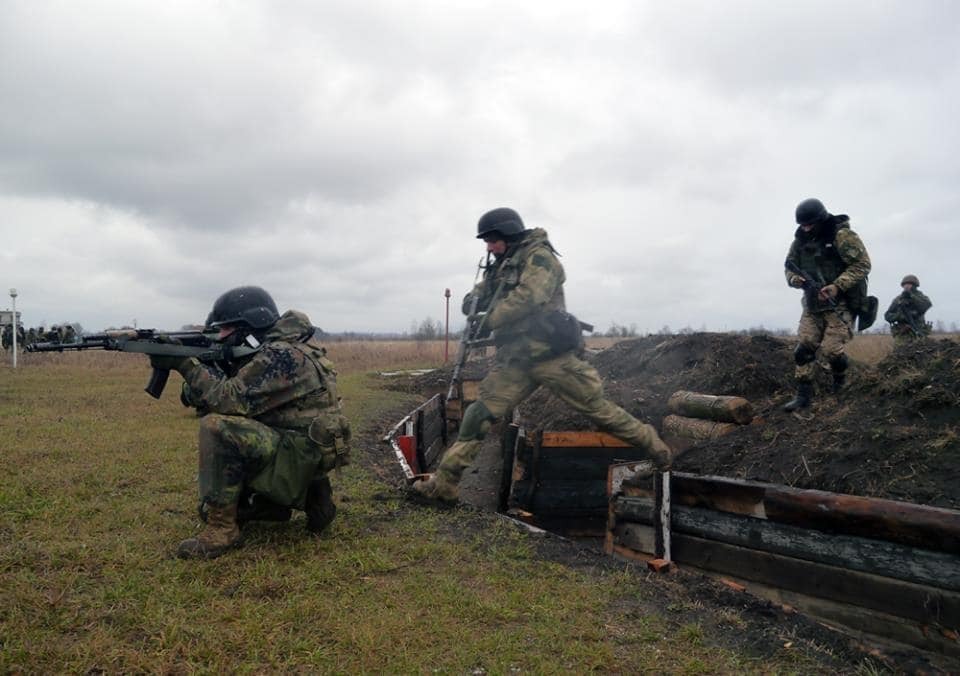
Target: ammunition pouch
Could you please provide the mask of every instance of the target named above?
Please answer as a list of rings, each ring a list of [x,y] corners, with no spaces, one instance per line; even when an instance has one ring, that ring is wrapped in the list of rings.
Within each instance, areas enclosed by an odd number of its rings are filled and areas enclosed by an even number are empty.
[[[536,337],[542,339],[549,344],[552,355],[559,355],[571,351],[581,351],[584,347],[581,324],[575,316],[562,310],[555,310],[545,314],[539,323],[541,329]]]
[[[311,422],[308,432],[309,439],[321,448],[322,458],[322,470],[326,472],[332,469],[338,469],[350,462],[352,432],[349,422],[339,410],[331,410],[321,414]]]
[[[856,321],[856,331],[863,331],[872,326],[876,320],[878,311],[879,303],[876,297],[868,295],[867,279],[863,279],[844,294],[848,306]]]

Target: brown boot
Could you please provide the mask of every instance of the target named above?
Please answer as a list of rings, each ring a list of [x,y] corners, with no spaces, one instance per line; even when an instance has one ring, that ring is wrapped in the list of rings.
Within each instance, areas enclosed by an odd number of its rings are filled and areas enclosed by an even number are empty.
[[[239,545],[241,540],[240,530],[237,523],[237,505],[234,503],[226,506],[208,504],[207,519],[205,527],[196,537],[185,540],[180,543],[177,550],[177,557],[186,559],[195,558],[212,559]]]
[[[459,487],[457,483],[449,480],[446,475],[438,472],[416,481],[410,488],[409,497],[415,502],[443,507],[455,506],[458,501],[459,495]]]

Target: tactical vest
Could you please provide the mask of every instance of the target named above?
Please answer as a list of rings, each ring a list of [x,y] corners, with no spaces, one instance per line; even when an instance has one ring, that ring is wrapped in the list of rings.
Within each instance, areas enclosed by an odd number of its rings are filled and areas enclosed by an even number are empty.
[[[492,294],[502,284],[499,298],[504,298],[519,285],[530,251],[533,247],[543,245],[553,250],[547,241],[538,240],[528,243],[521,243],[514,252],[509,253],[499,264],[494,273]],[[533,313],[510,326],[498,329],[496,333],[496,342],[498,346],[511,340],[519,334],[536,335],[542,332],[543,318],[549,313],[556,310],[565,310],[565,302],[562,282],[557,287],[550,299]]]
[[[798,228],[796,236],[798,244],[797,251],[799,267],[803,270],[821,276],[816,281],[825,285],[833,283],[845,270],[846,266],[835,246],[835,240],[838,229],[836,222],[823,226],[820,232],[811,237]]]

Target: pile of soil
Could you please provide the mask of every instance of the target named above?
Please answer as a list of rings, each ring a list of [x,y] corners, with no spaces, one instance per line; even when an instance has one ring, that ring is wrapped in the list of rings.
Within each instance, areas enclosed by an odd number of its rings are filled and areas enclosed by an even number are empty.
[[[639,418],[659,428],[671,393],[683,389],[719,395],[740,395],[752,401],[759,415],[756,422],[718,440],[701,442],[676,459],[675,470],[727,476],[960,509],[960,343],[933,339],[901,346],[875,367],[852,363],[846,388],[838,395],[829,394],[830,375],[826,369],[818,369],[814,406],[798,414],[787,414],[779,407],[793,395],[793,344],[773,337],[720,334],[696,334],[681,336],[654,336],[622,342],[590,359],[603,377],[607,396]],[[522,406],[522,418],[527,427],[549,429],[593,429],[592,424],[548,392],[540,390]]]

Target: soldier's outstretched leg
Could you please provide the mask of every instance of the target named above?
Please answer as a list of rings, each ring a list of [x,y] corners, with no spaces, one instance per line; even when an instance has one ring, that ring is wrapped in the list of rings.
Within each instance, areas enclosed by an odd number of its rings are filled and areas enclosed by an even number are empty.
[[[483,441],[493,422],[501,418],[535,390],[538,386],[531,378],[528,372],[531,364],[524,362],[495,363],[494,367],[479,385],[479,400],[467,407],[460,425],[458,439],[445,453],[436,472],[428,478],[415,482],[412,487],[414,494],[427,500],[450,504],[456,501],[459,495],[459,483],[466,468],[472,464],[482,447]]]
[[[673,458],[672,450],[660,437],[653,427],[638,420],[622,408],[604,398],[601,378],[595,368],[577,357],[571,352],[550,360],[538,363],[532,371],[534,379],[545,386],[571,407],[590,418],[601,429],[636,447],[646,451],[659,470],[669,469]]]

